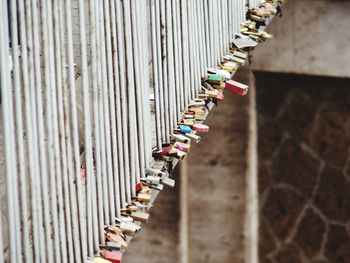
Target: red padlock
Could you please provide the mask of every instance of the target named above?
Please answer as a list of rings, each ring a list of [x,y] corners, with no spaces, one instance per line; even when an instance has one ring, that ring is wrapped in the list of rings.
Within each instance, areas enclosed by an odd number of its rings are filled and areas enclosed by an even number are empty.
[[[120,263],[122,259],[122,253],[118,252],[116,252],[106,251],[105,253],[105,257],[103,257],[107,260],[108,260],[113,263]]]
[[[138,193],[143,189],[144,185],[140,182],[136,184],[136,193]]]
[[[248,92],[248,88],[250,88],[246,85],[232,80],[230,80],[226,82],[225,89],[229,91],[238,95],[243,96],[247,94]]]

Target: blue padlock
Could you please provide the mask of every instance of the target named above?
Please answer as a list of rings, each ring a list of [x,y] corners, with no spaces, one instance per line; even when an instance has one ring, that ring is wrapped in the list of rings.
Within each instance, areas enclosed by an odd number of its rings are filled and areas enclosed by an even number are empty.
[[[191,133],[192,133],[192,129],[188,126],[183,125],[179,125],[180,132],[184,134]]]

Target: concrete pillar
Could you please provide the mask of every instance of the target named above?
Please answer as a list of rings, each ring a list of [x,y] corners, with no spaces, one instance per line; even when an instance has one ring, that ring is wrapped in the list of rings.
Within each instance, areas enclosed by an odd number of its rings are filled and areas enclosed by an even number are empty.
[[[346,0],[288,0],[283,6],[283,17],[274,19],[266,31],[274,35],[274,39],[262,44],[258,46],[254,52],[253,65],[253,69],[261,71],[293,73],[342,77],[350,77],[350,51],[347,47],[350,37],[350,33],[348,27],[350,20],[349,12],[350,8],[350,1]]]

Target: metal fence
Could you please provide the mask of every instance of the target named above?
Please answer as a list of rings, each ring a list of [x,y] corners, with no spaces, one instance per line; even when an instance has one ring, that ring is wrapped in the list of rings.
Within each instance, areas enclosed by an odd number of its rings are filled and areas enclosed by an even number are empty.
[[[245,20],[246,0],[105,0],[101,1],[67,0],[2,0],[0,8],[0,66],[1,88],[0,151],[2,241],[0,245],[0,262],[82,262],[99,249],[99,245],[104,243],[104,226],[115,223],[115,218],[121,216],[121,210],[135,194],[135,186],[145,174],[145,170],[152,161],[152,149],[168,142],[182,111],[189,102],[197,96],[201,88],[201,77],[205,76],[208,67],[215,67],[226,52],[234,33],[239,32],[241,22]]]

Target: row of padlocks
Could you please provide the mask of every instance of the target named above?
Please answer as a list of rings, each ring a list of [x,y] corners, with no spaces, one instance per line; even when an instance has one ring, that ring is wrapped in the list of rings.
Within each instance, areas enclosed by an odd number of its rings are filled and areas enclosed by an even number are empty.
[[[280,1],[210,0],[101,0],[61,0],[7,0],[0,4],[0,59],[1,103],[0,128],[0,185],[2,238],[0,244],[0,262],[120,262],[123,254],[134,234],[140,231],[142,223],[147,222],[154,199],[164,186],[174,187],[175,181],[170,176],[175,165],[189,153],[192,142],[197,143],[201,140],[200,133],[209,131],[209,127],[203,124],[210,110],[224,99],[224,89],[243,97],[248,91],[248,86],[232,79],[238,67],[250,59],[249,53],[260,42],[273,37],[263,30],[271,17],[281,12]]]

